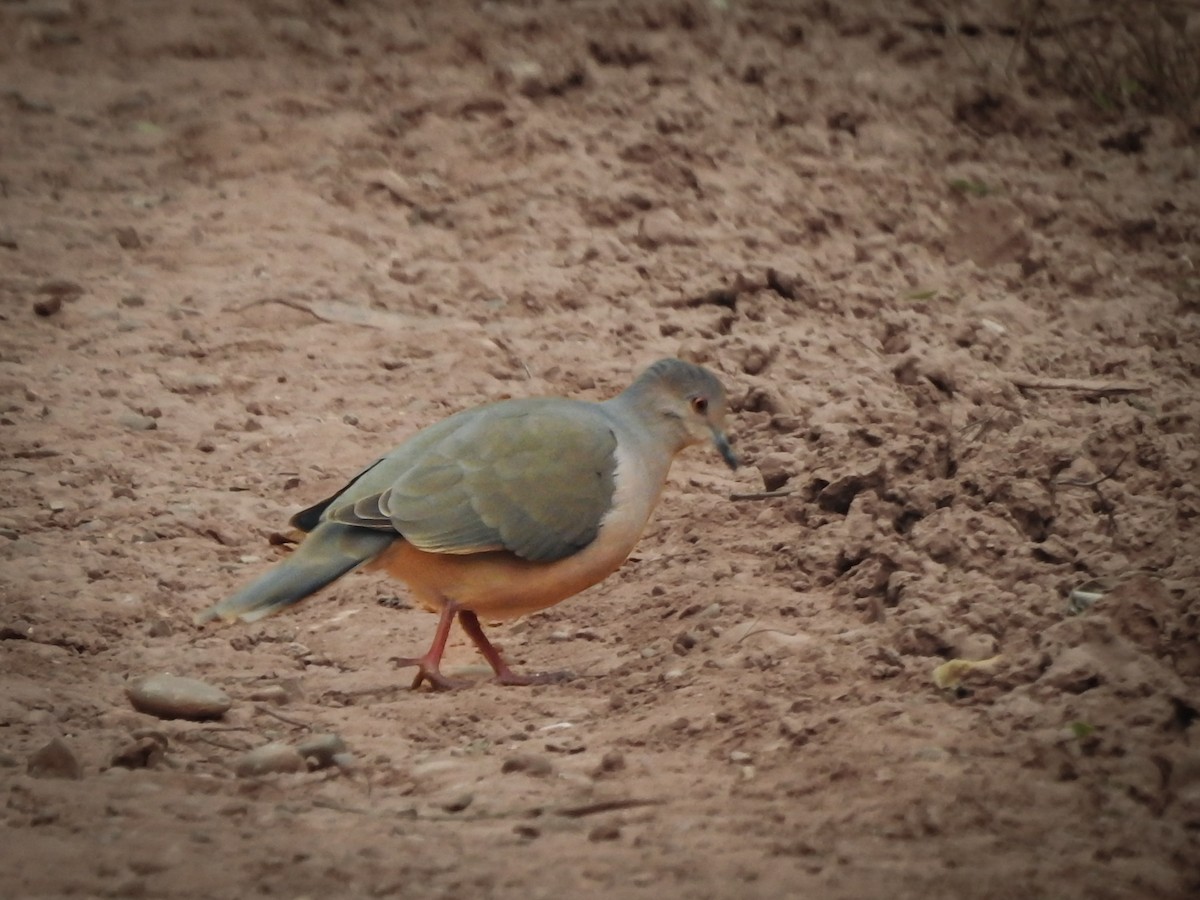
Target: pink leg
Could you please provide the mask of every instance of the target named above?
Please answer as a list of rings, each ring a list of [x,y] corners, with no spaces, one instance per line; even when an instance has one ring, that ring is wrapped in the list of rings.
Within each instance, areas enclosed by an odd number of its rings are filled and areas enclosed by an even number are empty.
[[[440,672],[440,664],[455,615],[460,610],[456,602],[446,601],[442,607],[434,637],[430,647],[423,656],[409,658],[395,657],[390,660],[400,667],[416,666],[418,670],[412,684],[412,689],[418,689],[423,681],[428,681],[434,690],[448,690],[459,686]]]
[[[504,685],[525,685],[549,683],[565,680],[569,676],[565,673],[541,673],[529,675],[518,674],[512,671],[499,652],[486,636],[475,613],[468,610],[458,610],[458,617],[463,629],[495,672],[497,683]]]

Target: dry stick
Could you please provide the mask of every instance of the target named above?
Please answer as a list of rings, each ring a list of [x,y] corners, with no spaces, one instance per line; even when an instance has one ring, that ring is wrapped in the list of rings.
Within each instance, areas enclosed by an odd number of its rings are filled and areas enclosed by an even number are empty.
[[[1136,382],[1112,382],[1096,379],[1053,378],[1015,374],[1005,376],[1018,388],[1053,390],[1072,390],[1102,394],[1147,393],[1151,392],[1151,386]]]
[[[612,811],[664,804],[662,799],[649,799],[627,798],[599,801],[577,806],[560,808],[552,811],[560,815],[571,818],[579,818],[590,815]]]
[[[738,638],[734,643],[735,646],[748,638],[763,634],[780,634],[786,637],[794,638],[799,637],[798,633],[788,632],[782,629],[776,628],[763,628],[750,631]]]
[[[1087,488],[1093,491],[1099,499],[1101,507],[1107,518],[1109,527],[1109,533],[1114,534],[1117,529],[1114,507],[1100,490],[1099,485],[1110,479],[1114,478],[1121,466],[1130,454],[1126,451],[1113,467],[1099,477],[1090,481],[1057,480],[1051,483],[1057,486],[1063,486]]]
[[[793,489],[778,489],[771,491],[736,493],[730,494],[730,500],[736,501],[743,500],[759,500],[768,499],[785,496],[794,493]]]
[[[217,741],[200,734],[193,735],[195,740],[230,752],[241,752],[245,751],[246,747],[238,747],[221,741]]]
[[[995,416],[990,416],[979,421],[969,422],[958,430],[958,434],[965,440],[972,441],[980,441],[992,428],[996,418]],[[967,437],[967,433],[973,429],[976,429],[976,433],[971,437]]]
[[[311,803],[314,807],[370,817],[396,816],[400,818],[431,822],[465,822],[537,817],[544,812],[570,818],[579,818],[607,812],[665,804],[666,800],[655,798],[617,798],[573,806],[555,808],[533,807],[491,811],[478,811],[474,813],[441,815],[434,813],[421,813],[411,807],[402,810],[370,809],[346,805],[326,799],[318,798]]]
[[[308,731],[312,731],[312,725],[284,715],[262,705],[254,705],[255,711],[270,716],[290,725],[304,729]]]
[[[324,696],[332,695],[345,697],[353,699],[363,697],[410,690],[409,684],[398,682],[393,684],[352,689],[329,691]]]

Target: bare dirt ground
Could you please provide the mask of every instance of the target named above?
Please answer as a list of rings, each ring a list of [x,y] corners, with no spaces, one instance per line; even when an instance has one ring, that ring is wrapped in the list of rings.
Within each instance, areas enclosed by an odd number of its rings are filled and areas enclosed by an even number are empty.
[[[961,7],[969,28],[947,30],[932,4],[784,2],[369,2],[0,1],[0,559],[0,854],[4,897],[1147,897],[1200,896],[1200,283],[1200,131],[1185,116],[1105,109],[1028,76],[1000,3]],[[491,632],[518,665],[578,673],[565,685],[501,689],[459,638],[448,669],[477,683],[454,693],[411,692],[388,658],[423,650],[435,622],[381,577],[353,574],[289,614],[252,626],[197,629],[190,619],[287,551],[270,536],[401,437],[460,408],[513,395],[610,396],[645,363],[673,353],[708,362],[729,384],[744,470],[729,474],[711,451],[686,453],[637,552],[616,577],[554,609]],[[159,720],[130,708],[127,681],[166,671],[223,687],[235,705],[218,721]],[[342,736],[353,765],[241,778],[233,766],[246,749],[330,731]],[[932,673],[950,659],[992,660],[943,690]],[[73,757],[39,771],[37,751],[58,737]]]

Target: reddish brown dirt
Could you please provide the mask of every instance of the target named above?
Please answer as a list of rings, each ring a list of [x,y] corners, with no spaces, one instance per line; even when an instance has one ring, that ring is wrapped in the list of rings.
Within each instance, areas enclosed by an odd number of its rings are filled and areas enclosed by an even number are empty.
[[[0,489],[0,783],[4,896],[830,897],[1190,897],[1200,893],[1200,486],[1200,197],[1195,131],[1171,117],[1108,114],[1009,72],[1011,38],[995,28],[947,37],[922,3],[430,3],[12,1],[0,3]],[[567,685],[497,688],[460,636],[448,668],[478,683],[455,693],[411,692],[388,658],[422,650],[435,620],[395,602],[397,584],[356,574],[288,614],[254,626],[196,629],[190,619],[279,556],[268,536],[400,438],[458,408],[513,395],[609,396],[646,362],[676,352],[707,361],[728,382],[745,470],[730,475],[710,451],[681,457],[649,532],[619,575],[554,609],[492,632],[517,664],[579,673]],[[125,681],[155,671],[195,676],[226,688],[236,703],[220,722],[157,721],[128,706]],[[312,731],[340,733],[356,767],[247,779],[231,770],[240,751]],[[29,757],[59,736],[83,765],[80,780],[29,775]],[[146,727],[167,741],[166,757],[145,769],[112,764]],[[931,678],[943,660],[1002,657],[946,693]],[[1090,612],[1068,616],[1068,594],[1095,577],[1111,580]],[[1027,378],[1084,380],[1087,388],[1021,386]],[[285,686],[286,705],[251,698],[268,685]],[[785,496],[730,500],[763,487],[763,473]]]

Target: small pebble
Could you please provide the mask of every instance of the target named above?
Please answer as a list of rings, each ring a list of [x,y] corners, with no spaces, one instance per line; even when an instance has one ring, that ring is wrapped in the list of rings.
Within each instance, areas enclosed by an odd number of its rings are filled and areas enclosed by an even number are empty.
[[[693,633],[689,631],[685,631],[677,635],[672,645],[673,651],[678,655],[685,655],[693,649],[698,642],[697,636]]]
[[[42,282],[36,289],[37,294],[49,296],[56,296],[66,299],[75,299],[82,295],[84,291],[83,287],[75,282],[59,279]]]
[[[165,736],[159,737],[148,734],[137,737],[114,753],[110,760],[110,766],[130,769],[145,768],[156,768],[164,761],[167,743]]]
[[[156,419],[148,416],[130,412],[118,416],[117,420],[118,424],[127,429],[133,431],[141,431],[156,430],[158,426]]]
[[[280,685],[267,685],[256,690],[249,695],[250,700],[261,702],[268,702],[277,705],[285,705],[290,701],[291,697],[287,689]]]
[[[336,756],[346,753],[347,748],[343,740],[339,735],[331,733],[325,733],[311,736],[297,745],[296,750],[301,756],[309,760],[318,768],[325,768],[335,764]]]
[[[287,772],[307,772],[307,765],[304,758],[293,746],[280,742],[271,742],[248,752],[241,756],[235,764],[235,772],[240,777],[251,777],[265,774]]]
[[[472,793],[467,792],[457,796],[441,804],[441,809],[446,812],[453,813],[460,812],[466,809],[472,804],[474,797]]]
[[[695,243],[694,235],[678,214],[668,208],[660,208],[647,213],[640,223],[637,242],[646,249],[654,249],[663,245],[683,245]]]
[[[770,453],[759,459],[756,466],[762,479],[764,490],[773,491],[783,488],[794,475],[797,467],[796,459],[792,454],[784,453]]]
[[[141,677],[130,683],[125,690],[135,710],[171,720],[175,718],[196,720],[219,718],[233,705],[230,697],[221,689],[198,680],[166,674]]]
[[[595,826],[588,835],[589,840],[594,842],[609,841],[613,841],[619,839],[621,835],[621,831],[618,826],[609,824]]]
[[[68,745],[60,737],[55,737],[32,754],[27,763],[27,771],[31,776],[45,778],[62,778],[76,780],[83,778],[82,765]]]
[[[168,637],[174,633],[174,629],[169,620],[164,618],[156,618],[147,625],[146,630],[147,637],[155,638]]]
[[[522,772],[535,777],[544,777],[553,774],[553,764],[544,757],[525,754],[516,754],[506,759],[503,763],[501,769],[502,773]]]
[[[335,753],[330,761],[341,770],[348,772],[356,768],[356,761],[354,756],[350,752]]]
[[[624,755],[618,751],[608,751],[603,756],[597,769],[597,774],[615,772],[623,769],[627,766]]]
[[[116,228],[115,235],[118,245],[123,249],[132,250],[141,249],[143,245],[139,234],[135,228],[127,226]]]
[[[61,311],[63,304],[63,299],[61,295],[53,295],[35,300],[32,307],[35,314],[40,317],[49,317],[54,315]]]

